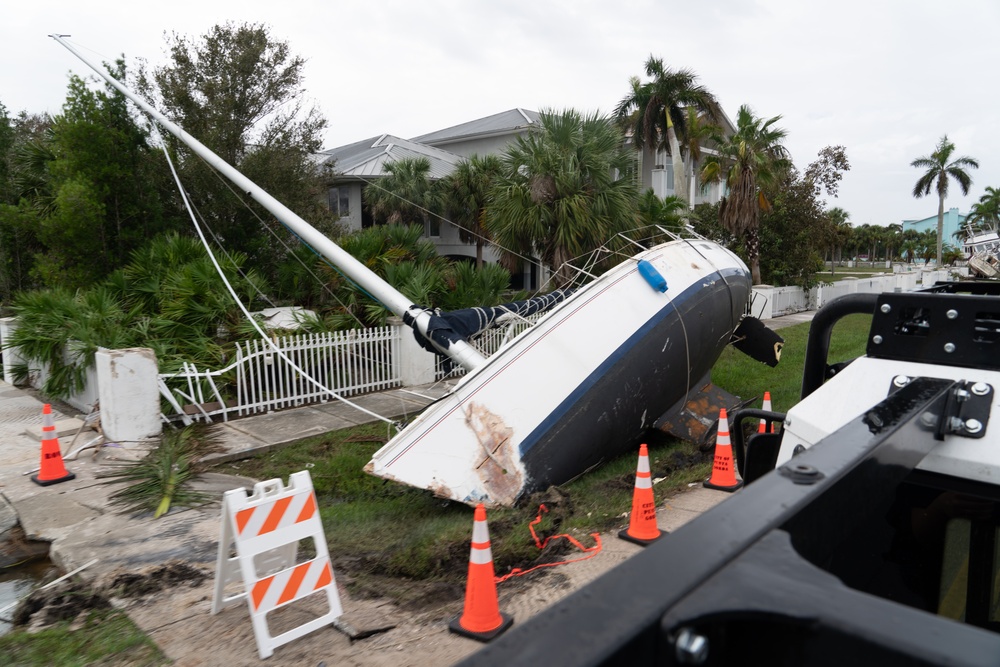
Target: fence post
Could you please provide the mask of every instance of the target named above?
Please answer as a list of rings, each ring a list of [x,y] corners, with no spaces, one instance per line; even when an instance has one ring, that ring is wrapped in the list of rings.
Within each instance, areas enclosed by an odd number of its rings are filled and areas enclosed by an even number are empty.
[[[386,320],[388,325],[396,328],[398,335],[398,345],[396,349],[401,386],[416,386],[435,382],[435,359],[436,355],[421,348],[414,337],[413,331],[409,326],[405,325],[400,317],[391,317]]]
[[[25,362],[18,353],[16,348],[2,350],[3,370],[3,380],[8,383],[14,384],[14,379],[12,369],[15,365]],[[0,346],[7,341],[17,328],[18,324],[17,318],[13,317],[0,318]]]
[[[807,309],[812,310],[818,310],[824,305],[824,297],[823,295],[824,285],[821,283],[809,289],[807,300]]]
[[[761,304],[759,313],[751,313],[760,320],[764,320],[773,318],[774,305],[773,300],[776,292],[772,286],[760,284],[752,286],[752,291],[757,297],[754,302],[755,308],[759,300]]]
[[[157,362],[153,350],[145,348],[131,348],[116,350],[101,349],[95,355],[95,364],[97,372],[102,430],[108,441],[133,442],[159,436],[161,428]]]

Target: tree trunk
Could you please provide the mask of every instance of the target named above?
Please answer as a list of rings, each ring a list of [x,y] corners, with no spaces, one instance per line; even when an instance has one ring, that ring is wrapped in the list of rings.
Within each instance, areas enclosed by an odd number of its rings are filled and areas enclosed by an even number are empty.
[[[687,190],[687,182],[684,163],[681,154],[680,145],[671,119],[668,111],[666,111],[667,131],[667,137],[671,152],[673,170],[674,186],[674,194],[685,202],[688,208],[691,208],[690,202]]]
[[[938,267],[942,266],[942,249],[944,202],[944,194],[939,194],[939,203],[937,223],[936,261],[937,268]]]
[[[746,233],[746,245],[747,255],[750,266],[752,282],[753,285],[758,285],[762,283],[760,271],[759,258],[760,245],[759,236],[759,229],[756,227],[749,227]]]

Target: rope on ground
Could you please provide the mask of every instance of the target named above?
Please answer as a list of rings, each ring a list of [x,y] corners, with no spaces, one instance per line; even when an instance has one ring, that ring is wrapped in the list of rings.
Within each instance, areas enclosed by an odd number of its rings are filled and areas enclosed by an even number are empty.
[[[500,583],[517,576],[522,576],[544,567],[552,567],[586,560],[598,554],[602,547],[599,533],[590,533],[595,541],[595,545],[591,547],[585,547],[577,540],[569,534],[561,534],[550,536],[541,541],[533,528],[541,522],[543,514],[549,511],[545,505],[541,503],[537,517],[528,526],[536,546],[540,550],[544,549],[551,540],[565,538],[578,549],[587,555],[574,559],[540,564],[525,570],[515,568],[509,573],[501,577],[496,577],[495,582]]]

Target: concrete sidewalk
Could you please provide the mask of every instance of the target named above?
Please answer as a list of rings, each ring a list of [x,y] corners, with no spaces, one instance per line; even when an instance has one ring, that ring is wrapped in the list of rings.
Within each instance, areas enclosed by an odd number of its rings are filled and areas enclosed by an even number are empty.
[[[119,567],[136,565],[136,556],[118,548],[117,532],[127,532],[132,542],[146,545],[164,532],[162,521],[136,520],[116,512],[107,501],[114,489],[97,478],[101,469],[111,462],[136,460],[147,451],[141,444],[104,443],[99,450],[90,448],[71,458],[71,452],[97,435],[95,431],[84,428],[84,420],[53,408],[53,417],[67,470],[76,475],[76,479],[43,488],[31,481],[31,475],[39,468],[43,403],[32,394],[0,380],[0,535],[19,521],[27,539],[51,542],[50,559],[67,572],[97,557],[101,562],[88,569],[94,577]],[[210,456],[221,461],[248,457],[311,436],[377,420],[373,417],[343,402],[337,401],[242,418],[214,425],[224,452]],[[410,389],[398,389],[352,398],[351,402],[371,412],[392,419],[411,417],[448,391],[450,384],[439,383]],[[209,475],[202,485],[205,490],[221,493],[242,486],[252,487],[256,480],[226,475]],[[85,544],[94,530],[101,531],[102,541],[116,544],[111,554],[98,554],[97,544]],[[218,505],[212,511],[210,539],[214,544],[219,527]],[[214,546],[204,563],[214,564]],[[154,562],[152,554],[139,560]]]

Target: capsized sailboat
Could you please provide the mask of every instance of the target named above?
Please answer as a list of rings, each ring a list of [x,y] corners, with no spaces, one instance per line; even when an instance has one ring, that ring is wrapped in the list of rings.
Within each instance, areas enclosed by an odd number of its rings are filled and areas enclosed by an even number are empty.
[[[750,272],[735,254],[705,239],[677,239],[651,248],[627,260],[581,288],[545,315],[539,322],[506,345],[377,452],[365,469],[378,476],[431,490],[438,495],[472,504],[510,505],[527,493],[565,482],[629,448],[671,407],[685,402],[718,359],[741,320],[751,292]]]
[[[74,49],[59,36],[53,37],[158,123],[235,184],[413,328],[418,340],[470,371],[459,384],[378,451],[366,468],[372,474],[426,489],[460,502],[507,506],[532,491],[567,481],[628,448],[671,407],[684,406],[703,382],[742,319],[751,294],[749,270],[735,254],[703,238],[677,238],[644,250],[572,293],[562,292],[504,308],[476,309],[448,315],[414,304],[373,272]],[[472,331],[514,311],[524,314],[551,308],[543,319],[487,359],[466,340]]]

